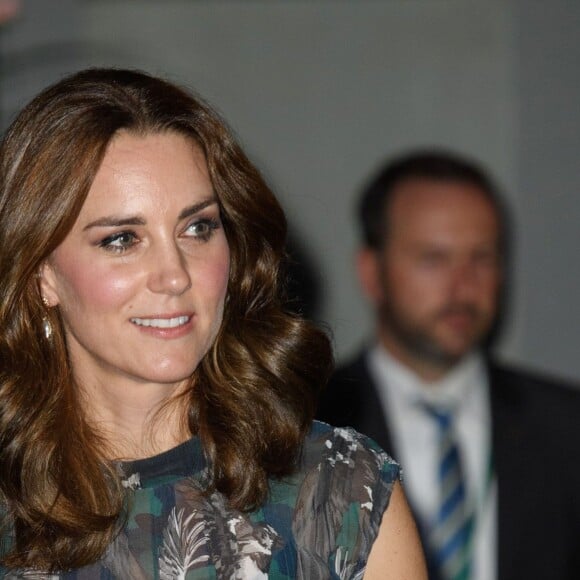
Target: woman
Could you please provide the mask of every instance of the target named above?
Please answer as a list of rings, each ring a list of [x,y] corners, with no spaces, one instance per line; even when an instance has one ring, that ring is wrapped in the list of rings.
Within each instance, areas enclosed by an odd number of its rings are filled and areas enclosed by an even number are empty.
[[[284,311],[281,264],[285,240],[285,219],[280,206],[216,114],[200,100],[164,81],[133,71],[94,69],[78,73],[45,90],[23,110],[8,131],[1,148],[0,250],[0,490],[4,508],[3,572],[6,577],[49,574],[70,578],[345,578],[422,578],[424,573],[415,531],[400,489],[397,466],[369,441],[352,431],[312,423],[317,391],[328,375],[332,356],[327,338],[308,323]]]

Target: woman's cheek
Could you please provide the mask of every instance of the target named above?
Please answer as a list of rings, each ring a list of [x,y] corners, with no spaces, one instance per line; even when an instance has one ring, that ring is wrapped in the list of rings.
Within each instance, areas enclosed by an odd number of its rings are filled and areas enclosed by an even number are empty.
[[[84,267],[73,268],[66,276],[69,288],[69,297],[82,304],[88,304],[96,309],[123,304],[133,294],[137,278],[134,273],[95,267],[87,268],[85,263]]]

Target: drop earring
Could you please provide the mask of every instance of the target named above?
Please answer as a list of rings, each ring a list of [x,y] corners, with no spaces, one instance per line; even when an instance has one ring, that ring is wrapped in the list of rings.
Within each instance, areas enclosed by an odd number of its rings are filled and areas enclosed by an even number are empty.
[[[53,330],[52,325],[46,313],[43,317],[42,322],[44,334],[47,340],[51,340],[53,334]],[[42,301],[47,310],[50,308],[50,304],[49,304],[47,299],[43,295]]]

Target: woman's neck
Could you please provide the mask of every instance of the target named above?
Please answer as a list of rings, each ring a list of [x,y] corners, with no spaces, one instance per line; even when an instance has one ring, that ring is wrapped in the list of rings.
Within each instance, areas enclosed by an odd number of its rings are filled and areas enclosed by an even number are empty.
[[[123,385],[88,385],[82,387],[82,397],[89,422],[96,427],[108,443],[110,459],[120,459],[129,460],[145,458],[161,453],[183,442],[191,436],[187,423],[186,397],[182,396],[187,385],[160,385],[131,383]]]

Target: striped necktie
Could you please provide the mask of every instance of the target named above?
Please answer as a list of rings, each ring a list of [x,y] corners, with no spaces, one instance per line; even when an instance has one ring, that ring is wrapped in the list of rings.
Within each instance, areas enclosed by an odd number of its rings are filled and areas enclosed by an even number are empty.
[[[425,405],[426,410],[436,423],[438,428],[438,471],[437,478],[439,490],[439,505],[433,521],[428,532],[428,539],[434,560],[442,580],[468,580],[470,576],[470,547],[474,518],[473,511],[469,509],[459,449],[454,430],[452,411],[435,408],[429,405]]]

